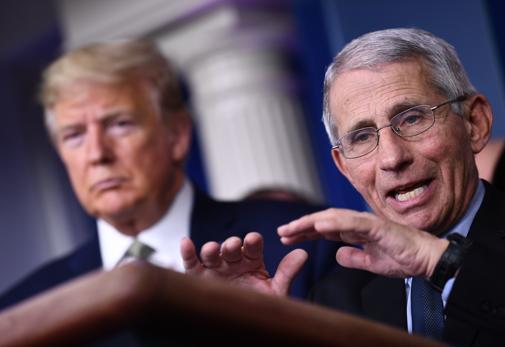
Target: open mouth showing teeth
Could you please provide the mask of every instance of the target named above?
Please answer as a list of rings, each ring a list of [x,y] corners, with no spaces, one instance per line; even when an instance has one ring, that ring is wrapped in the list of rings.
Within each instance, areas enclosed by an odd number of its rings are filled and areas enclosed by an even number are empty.
[[[422,183],[403,189],[399,191],[394,191],[391,193],[397,201],[402,202],[410,200],[422,194],[428,186],[429,182],[422,182]]]

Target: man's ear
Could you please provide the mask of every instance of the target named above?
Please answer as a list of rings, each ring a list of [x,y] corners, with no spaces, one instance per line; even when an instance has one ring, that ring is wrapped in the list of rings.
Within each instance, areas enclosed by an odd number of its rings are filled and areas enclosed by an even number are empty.
[[[172,157],[175,161],[179,161],[183,162],[187,155],[191,143],[192,133],[192,123],[190,118],[186,110],[182,110],[170,116],[174,116],[173,117],[169,125],[170,136],[171,140],[171,149]]]
[[[349,175],[348,176],[348,171],[346,165],[346,160],[338,149],[334,148],[331,151],[332,157],[334,162],[338,169],[351,183],[352,185],[352,181]]]
[[[486,145],[491,135],[491,128],[493,120],[493,116],[492,107],[486,97],[481,94],[477,94],[470,97],[465,106],[465,122],[468,135],[470,139],[472,149],[475,154],[479,153]]]

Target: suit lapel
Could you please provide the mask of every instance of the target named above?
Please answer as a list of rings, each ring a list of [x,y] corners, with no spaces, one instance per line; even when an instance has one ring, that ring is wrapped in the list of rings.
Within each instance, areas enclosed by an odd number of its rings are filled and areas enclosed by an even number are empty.
[[[366,316],[374,320],[406,330],[406,303],[405,284],[403,279],[397,279],[380,276],[374,276],[370,282],[364,286],[361,293],[362,297],[363,310]]]

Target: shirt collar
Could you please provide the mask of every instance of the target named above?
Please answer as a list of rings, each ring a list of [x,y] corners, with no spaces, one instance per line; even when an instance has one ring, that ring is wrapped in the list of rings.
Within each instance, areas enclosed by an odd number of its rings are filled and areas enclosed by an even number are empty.
[[[461,235],[466,237],[468,234],[472,223],[478,210],[479,210],[483,200],[485,192],[485,188],[483,182],[479,179],[478,185],[476,191],[473,196],[469,206],[463,216],[454,227],[444,234],[444,237],[446,237],[450,234],[455,233],[461,234]]]
[[[191,213],[194,197],[193,188],[186,178],[182,187],[177,194],[173,202],[160,220],[150,227],[142,231],[138,234],[137,239],[146,244],[154,248],[155,252],[149,260],[157,265],[173,269],[180,272],[184,271],[182,260],[180,255],[179,246],[181,238],[190,235],[190,223]],[[104,269],[109,270],[113,268],[126,251],[134,239],[132,236],[125,235],[104,220],[100,219],[97,222],[100,250]]]

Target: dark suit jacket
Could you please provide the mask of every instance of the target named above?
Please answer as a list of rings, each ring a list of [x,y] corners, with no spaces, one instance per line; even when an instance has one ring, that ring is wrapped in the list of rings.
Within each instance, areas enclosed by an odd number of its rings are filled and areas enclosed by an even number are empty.
[[[192,210],[190,235],[198,250],[207,241],[223,241],[230,236],[236,236],[243,237],[248,231],[259,231],[265,238],[265,264],[270,274],[274,274],[277,266],[283,256],[296,247],[288,247],[281,244],[276,232],[278,226],[307,213],[311,213],[320,208],[303,204],[272,201],[223,202],[214,200],[200,192],[195,192],[195,202]],[[99,250],[98,237],[96,231],[91,239],[72,253],[43,266],[16,285],[0,297],[0,309],[10,306],[33,295],[103,266]],[[301,247],[307,250],[310,255],[308,262],[297,277],[291,289],[291,295],[304,298],[313,283],[336,266],[335,255],[337,244],[329,241],[305,242]]]
[[[497,161],[492,180],[493,181],[493,185],[495,186],[502,191],[505,191],[505,147],[503,147],[500,155]]]
[[[458,274],[446,306],[446,320],[443,340],[458,346],[490,346],[505,345],[505,224],[504,220],[505,208],[505,196],[486,183],[486,193],[482,204],[472,224],[468,237],[473,241],[473,245]],[[328,306],[401,328],[406,329],[406,296],[404,279],[394,279],[376,275],[363,271],[336,267],[333,273],[316,285],[310,296],[313,301]]]

